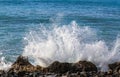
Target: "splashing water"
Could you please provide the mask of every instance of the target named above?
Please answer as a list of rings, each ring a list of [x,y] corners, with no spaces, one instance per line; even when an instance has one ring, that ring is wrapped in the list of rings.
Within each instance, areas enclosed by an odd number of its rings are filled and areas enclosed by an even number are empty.
[[[12,63],[10,62],[8,62],[4,59],[6,58],[2,56],[1,58],[0,56],[0,70],[5,70],[6,71],[11,67]],[[1,53],[0,53],[1,56],[3,54]]]
[[[119,57],[120,55],[120,40],[118,37],[114,45],[114,47],[109,50],[109,49],[105,42],[101,40],[97,40],[97,36],[95,31],[89,27],[82,27],[78,26],[78,24],[74,21],[70,23],[72,24],[67,25],[59,26],[54,25],[53,27],[49,28],[42,26],[40,27],[39,31],[30,31],[29,34],[26,35],[25,39],[27,42],[28,43],[25,48],[23,54],[24,56],[28,56],[33,58],[35,62],[35,64],[38,64],[42,66],[47,66],[54,61],[69,62],[76,62],[80,60],[85,60],[90,61],[94,63],[103,70],[107,70],[107,66],[108,64],[116,61],[120,61]]]

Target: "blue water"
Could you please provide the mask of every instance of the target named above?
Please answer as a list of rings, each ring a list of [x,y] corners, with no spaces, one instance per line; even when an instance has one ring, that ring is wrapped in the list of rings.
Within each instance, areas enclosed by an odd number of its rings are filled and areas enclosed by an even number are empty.
[[[17,58],[15,57],[19,55],[24,51],[25,43],[24,38],[29,31],[32,30],[39,28],[40,24],[44,24],[44,26],[49,26],[54,23],[57,24],[61,25],[65,25],[70,23],[74,20],[75,21],[81,26],[88,26],[93,29],[96,30],[98,36],[96,37],[100,40],[104,40],[108,45],[110,45],[112,40],[113,42],[120,33],[120,0],[62,0],[64,1],[60,0],[26,0],[0,0],[0,52],[3,54],[0,56],[5,56],[6,60],[13,61]]]

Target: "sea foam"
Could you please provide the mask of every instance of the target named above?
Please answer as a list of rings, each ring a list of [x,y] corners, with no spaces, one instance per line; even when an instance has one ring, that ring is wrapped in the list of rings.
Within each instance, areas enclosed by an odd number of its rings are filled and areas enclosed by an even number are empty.
[[[10,62],[6,61],[4,56],[2,56],[1,57],[2,53],[0,53],[1,58],[0,56],[0,70],[5,70],[6,71],[11,67],[12,63],[13,62]]]
[[[120,61],[119,57],[120,55],[120,40],[118,37],[114,43],[113,47],[109,48],[109,46],[107,46],[105,41],[97,39],[97,32],[93,29],[89,27],[86,26],[82,27],[78,25],[75,21],[72,21],[70,24],[66,25],[58,26],[54,24],[55,25],[48,27],[42,26],[38,29],[40,30],[33,30],[26,34],[25,41],[27,41],[27,44],[24,49],[23,55],[31,58],[34,60],[34,64],[37,64],[45,67],[47,66],[54,61],[67,62],[76,62],[80,60],[85,60],[90,61],[96,64],[102,71],[106,71],[108,69],[107,65],[110,63],[118,61]]]

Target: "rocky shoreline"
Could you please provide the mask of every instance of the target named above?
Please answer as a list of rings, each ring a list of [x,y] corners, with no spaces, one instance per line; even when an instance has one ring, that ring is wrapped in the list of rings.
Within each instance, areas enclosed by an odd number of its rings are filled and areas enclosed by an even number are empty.
[[[110,64],[108,65],[109,69],[107,72],[98,71],[97,67],[92,62],[86,61],[80,61],[76,63],[63,63],[56,61],[51,64],[47,67],[42,67],[38,65],[36,66],[32,65],[29,61],[28,58],[21,56],[19,56],[16,61],[12,64],[11,69],[10,67],[7,71],[1,70],[0,71],[0,77],[120,77],[120,62],[116,62],[112,64]]]

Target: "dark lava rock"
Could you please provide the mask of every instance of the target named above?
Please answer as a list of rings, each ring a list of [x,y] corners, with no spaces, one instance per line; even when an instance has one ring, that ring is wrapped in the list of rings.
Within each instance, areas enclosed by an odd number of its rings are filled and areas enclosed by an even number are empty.
[[[36,67],[31,64],[28,60],[28,58],[21,56],[19,56],[15,62],[13,64],[9,70],[8,73],[14,72],[21,75],[26,73],[27,72],[32,72],[36,71]]]
[[[49,66],[46,68],[48,72],[57,73],[65,73],[69,71],[69,72],[74,73],[85,71],[87,72],[92,71],[93,71],[97,72],[97,68],[93,63],[86,61],[80,61],[76,63],[61,63],[57,61],[54,62]]]
[[[71,71],[71,63],[61,63],[57,61],[54,62],[45,69],[48,69],[49,72],[56,73],[65,73],[69,71],[70,69]]]
[[[5,71],[4,70],[0,70],[0,77],[5,75]]]
[[[116,62],[108,65],[109,69],[110,69],[115,73],[119,73],[120,75],[120,62]]]
[[[81,72],[84,71],[89,72],[93,71],[97,72],[97,68],[92,62],[86,61],[80,61],[72,65],[72,70],[70,71],[75,72],[79,72],[77,71]]]
[[[106,73],[101,71],[100,71],[97,73],[98,77],[105,77]]]
[[[120,62],[117,62],[113,63],[108,65],[108,66],[111,70],[115,70],[116,67],[120,66]]]
[[[36,67],[36,72],[43,72],[45,68],[38,65],[34,67]]]
[[[107,75],[112,75],[113,73],[113,71],[112,70],[108,70]]]
[[[106,72],[98,71],[97,73],[97,68],[92,62],[86,61],[80,61],[76,63],[69,63],[65,62],[63,63],[56,61],[51,64],[47,67],[46,68],[44,67],[38,66],[40,65],[34,66],[29,62],[27,57],[19,56],[15,62],[14,62],[9,70],[5,71],[4,70],[0,70],[0,77],[120,77],[120,62],[116,62],[112,64],[107,65],[109,66],[109,70]]]
[[[86,72],[81,72],[80,75],[82,77],[87,77],[87,76]]]
[[[32,65],[28,60],[28,58],[23,56],[19,56],[15,62],[14,61],[13,65],[17,65],[15,64],[20,65]]]

